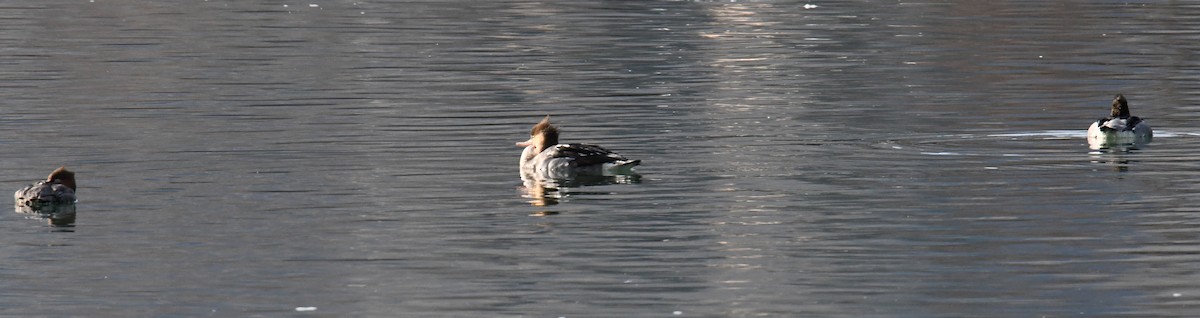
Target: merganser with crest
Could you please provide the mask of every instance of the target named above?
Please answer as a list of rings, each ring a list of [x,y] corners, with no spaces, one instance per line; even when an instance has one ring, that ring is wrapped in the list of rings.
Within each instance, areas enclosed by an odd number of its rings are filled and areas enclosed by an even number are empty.
[[[640,164],[640,160],[630,160],[621,155],[596,145],[574,143],[570,144],[558,144],[559,132],[558,128],[550,124],[550,116],[547,116],[530,130],[530,140],[516,143],[516,146],[524,147],[519,163],[521,171],[523,177],[532,177],[536,179],[553,180],[570,179],[578,175],[610,176],[632,173],[632,168]]]
[[[14,193],[15,205],[18,210],[39,211],[43,209],[49,209],[59,205],[67,205],[74,204],[76,200],[75,192],[76,188],[74,173],[68,170],[64,167],[59,167],[50,174],[46,180],[42,180],[18,190]]]
[[[1103,146],[1119,144],[1146,143],[1151,141],[1153,133],[1149,125],[1139,117],[1131,115],[1127,101],[1123,95],[1117,94],[1113,100],[1110,116],[1096,121],[1088,128],[1088,143],[1095,146]]]

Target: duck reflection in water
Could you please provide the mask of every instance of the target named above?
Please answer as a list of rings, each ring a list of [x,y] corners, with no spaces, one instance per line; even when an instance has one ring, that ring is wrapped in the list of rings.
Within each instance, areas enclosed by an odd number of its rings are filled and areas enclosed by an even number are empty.
[[[520,189],[524,198],[530,199],[529,203],[534,206],[547,206],[556,205],[569,196],[578,195],[600,195],[609,194],[609,192],[595,191],[582,191],[573,189],[586,186],[597,186],[619,184],[636,184],[641,182],[641,176],[635,173],[613,176],[578,176],[574,179],[560,180],[539,180],[522,177],[523,185]],[[550,212],[539,216],[548,215],[557,213]]]
[[[69,226],[74,224],[75,220],[76,187],[75,174],[63,166],[55,170],[45,179],[18,190],[14,194],[15,212],[34,214],[47,219],[51,225],[60,226]]]
[[[621,155],[596,145],[575,143],[569,144],[558,144],[559,129],[550,124],[550,116],[546,116],[543,120],[532,127],[529,140],[516,143],[516,146],[524,148],[519,161],[519,166],[523,182],[522,195],[533,200],[529,202],[536,206],[555,205],[569,193],[578,194],[583,192],[568,191],[571,187],[635,183],[640,182],[640,177],[633,169],[642,161],[628,159]]]
[[[1098,153],[1093,153],[1091,163],[1107,165],[1112,171],[1124,173],[1129,171],[1130,166],[1136,163],[1136,161],[1121,157],[1105,157]]]

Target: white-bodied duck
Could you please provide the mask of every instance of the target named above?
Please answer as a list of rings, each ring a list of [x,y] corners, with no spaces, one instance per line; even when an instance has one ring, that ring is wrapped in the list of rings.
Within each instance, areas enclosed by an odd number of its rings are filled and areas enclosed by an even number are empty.
[[[76,183],[74,173],[68,170],[64,167],[60,167],[55,170],[45,179],[23,188],[14,193],[15,206],[19,210],[39,211],[45,208],[51,208],[58,205],[65,205],[74,204],[76,200]]]
[[[599,146],[587,144],[558,144],[559,133],[558,128],[550,124],[550,116],[547,116],[530,130],[530,140],[516,143],[518,147],[524,147],[519,163],[522,176],[545,180],[555,180],[570,179],[580,175],[601,176],[619,175],[632,173],[632,168],[640,164],[640,160],[630,160],[621,155],[608,150]]]
[[[1110,116],[1096,121],[1088,127],[1088,143],[1093,146],[1103,146],[1125,144],[1146,143],[1151,141],[1153,133],[1149,125],[1139,117],[1131,115],[1127,101],[1123,95],[1117,94],[1113,100]]]

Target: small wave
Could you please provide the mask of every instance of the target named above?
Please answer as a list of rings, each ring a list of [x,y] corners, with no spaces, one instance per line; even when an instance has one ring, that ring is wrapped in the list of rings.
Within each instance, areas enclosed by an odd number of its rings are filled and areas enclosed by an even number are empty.
[[[1153,131],[1153,138],[1170,138],[1186,136],[1200,136],[1200,132],[1183,132],[1161,131]]]
[[[1046,131],[1020,133],[994,134],[986,135],[990,137],[1030,137],[1053,138],[1086,138],[1087,134],[1086,130],[1048,130]]]
[[[1086,138],[1087,134],[1086,130],[1049,130],[1043,131],[1020,133],[990,134],[986,136],[991,137],[1010,137],[1017,138],[1026,137],[1049,138]],[[1200,136],[1200,132],[1188,132],[1160,131],[1157,130],[1153,132],[1155,138],[1170,138],[1181,137]]]

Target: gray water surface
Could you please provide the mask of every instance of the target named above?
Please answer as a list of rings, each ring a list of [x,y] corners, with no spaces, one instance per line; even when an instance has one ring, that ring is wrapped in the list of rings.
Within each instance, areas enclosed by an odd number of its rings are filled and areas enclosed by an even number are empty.
[[[13,192],[63,164],[76,171],[80,188],[74,226],[53,226],[31,214],[0,213],[0,316],[193,317],[197,316],[452,317],[1191,317],[1200,305],[1200,162],[1200,130],[1192,127],[1200,115],[1200,8],[1186,2],[1122,1],[215,1],[0,1],[0,184]],[[523,185],[517,170],[518,142],[547,113],[563,129],[563,141],[596,143],[643,162],[638,178],[552,189]],[[1083,129],[1103,115],[1118,92],[1155,128],[1155,142],[1137,149],[1089,150]]]

